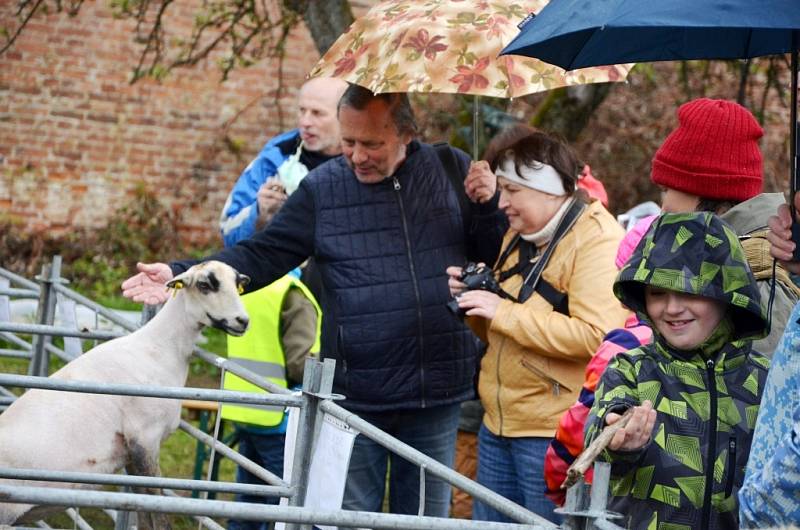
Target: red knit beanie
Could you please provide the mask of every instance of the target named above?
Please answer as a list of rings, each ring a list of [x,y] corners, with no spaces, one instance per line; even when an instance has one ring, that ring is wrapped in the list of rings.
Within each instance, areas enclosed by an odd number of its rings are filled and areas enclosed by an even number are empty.
[[[763,180],[762,159],[758,142],[764,132],[749,111],[735,102],[702,98],[685,103],[678,110],[679,125],[667,138],[656,153],[652,163],[651,180],[657,184],[707,199],[743,201],[761,193]]]

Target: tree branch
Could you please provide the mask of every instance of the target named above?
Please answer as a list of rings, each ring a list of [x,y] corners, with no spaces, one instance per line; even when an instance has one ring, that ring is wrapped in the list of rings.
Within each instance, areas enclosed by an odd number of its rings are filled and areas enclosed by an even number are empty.
[[[155,19],[145,40],[145,47],[140,56],[139,62],[134,70],[134,74],[131,83],[133,83],[145,75],[142,72],[142,67],[147,56],[152,52],[155,58],[153,62],[148,70],[148,74],[158,78],[156,70],[156,63],[163,53],[163,38],[162,19],[167,8],[172,2],[172,0],[163,0]],[[140,34],[142,26],[145,22],[150,0],[142,0],[137,13],[137,18],[136,35]]]
[[[605,426],[598,436],[594,440],[576,459],[567,471],[566,478],[562,484],[560,489],[566,489],[577,483],[580,478],[582,478],[597,458],[608,447],[617,431],[626,426],[633,414],[633,408],[629,408],[615,424]]]
[[[218,0],[206,3],[195,13],[194,24],[191,34],[184,38],[166,33],[165,17],[174,0],[110,0],[112,8],[117,16],[134,19],[136,23],[134,39],[142,48],[130,83],[134,83],[145,76],[161,79],[175,68],[190,67],[216,53],[222,54],[219,63],[224,81],[234,68],[248,66],[265,57],[276,57],[282,61],[290,31],[305,19],[317,48],[323,52],[346,30],[353,19],[348,0],[278,0],[274,3],[266,0]],[[16,14],[19,24],[11,36],[7,36],[0,50],[0,55],[11,47],[32,18],[52,5],[56,11],[65,11],[71,15],[78,13],[85,0],[20,0]],[[8,35],[9,31],[3,28],[3,34]]]
[[[17,29],[14,34],[7,38],[6,42],[0,50],[0,55],[11,47],[33,16],[41,7],[45,0],[35,0],[35,3],[29,12],[22,19]],[[28,5],[32,4],[31,0],[23,0],[20,4],[16,14],[18,18]],[[6,33],[5,27],[2,33]]]

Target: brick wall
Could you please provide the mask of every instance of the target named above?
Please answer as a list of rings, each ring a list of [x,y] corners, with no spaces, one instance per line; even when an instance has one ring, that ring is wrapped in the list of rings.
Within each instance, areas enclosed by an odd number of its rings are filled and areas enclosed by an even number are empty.
[[[162,84],[147,79],[129,85],[132,68],[137,64],[140,48],[134,41],[134,22],[114,18],[106,1],[85,3],[76,18],[58,14],[35,18],[10,50],[0,56],[0,214],[22,221],[25,230],[44,230],[60,234],[75,226],[102,227],[111,213],[126,203],[139,185],[157,191],[164,204],[178,213],[182,238],[196,245],[218,242],[217,219],[231,185],[268,138],[293,124],[296,89],[319,55],[304,27],[294,31],[283,68],[283,96],[276,101],[278,84],[277,61],[265,60],[248,69],[236,69],[224,84],[213,58],[191,69],[175,70]],[[171,29],[189,29],[196,0],[176,0]],[[224,138],[244,146],[237,156]],[[283,115],[283,125],[279,121],[279,108]]]

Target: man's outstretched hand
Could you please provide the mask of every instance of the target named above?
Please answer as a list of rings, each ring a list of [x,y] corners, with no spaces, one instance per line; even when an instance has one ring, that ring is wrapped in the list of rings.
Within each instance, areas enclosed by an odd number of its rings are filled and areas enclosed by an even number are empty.
[[[169,266],[164,263],[137,263],[137,267],[138,273],[124,281],[121,286],[123,292],[123,296],[137,302],[153,305],[165,302],[168,298],[169,294],[165,285],[170,280],[173,278],[173,274]]]
[[[768,221],[769,230],[767,234],[767,238],[770,243],[770,254],[779,261],[780,261],[784,268],[793,273],[800,274],[800,262],[793,261],[793,253],[796,245],[791,238],[791,234],[792,220],[790,208],[787,204],[781,204],[775,215],[770,217]],[[797,193],[794,198],[795,210],[800,212],[800,193]]]

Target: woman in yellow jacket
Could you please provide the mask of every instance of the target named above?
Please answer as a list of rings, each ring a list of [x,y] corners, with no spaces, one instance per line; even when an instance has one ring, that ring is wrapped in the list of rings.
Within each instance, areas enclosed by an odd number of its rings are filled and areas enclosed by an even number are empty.
[[[581,167],[569,146],[545,133],[532,131],[521,137],[518,131],[498,138],[519,137],[489,161],[498,179],[500,206],[508,216],[510,228],[504,239],[504,247],[494,269],[500,289],[496,292],[481,289],[467,290],[461,267],[448,267],[450,289],[473,329],[489,346],[481,362],[478,389],[485,413],[479,436],[477,482],[555,522],[552,503],[544,497],[543,465],[545,453],[562,413],[579,397],[585,366],[607,331],[623,326],[627,313],[613,295],[612,284],[616,275],[615,254],[625,232],[599,202],[590,202],[576,193],[576,182]],[[473,513],[474,520],[506,521],[510,520],[484,503],[476,502]]]

